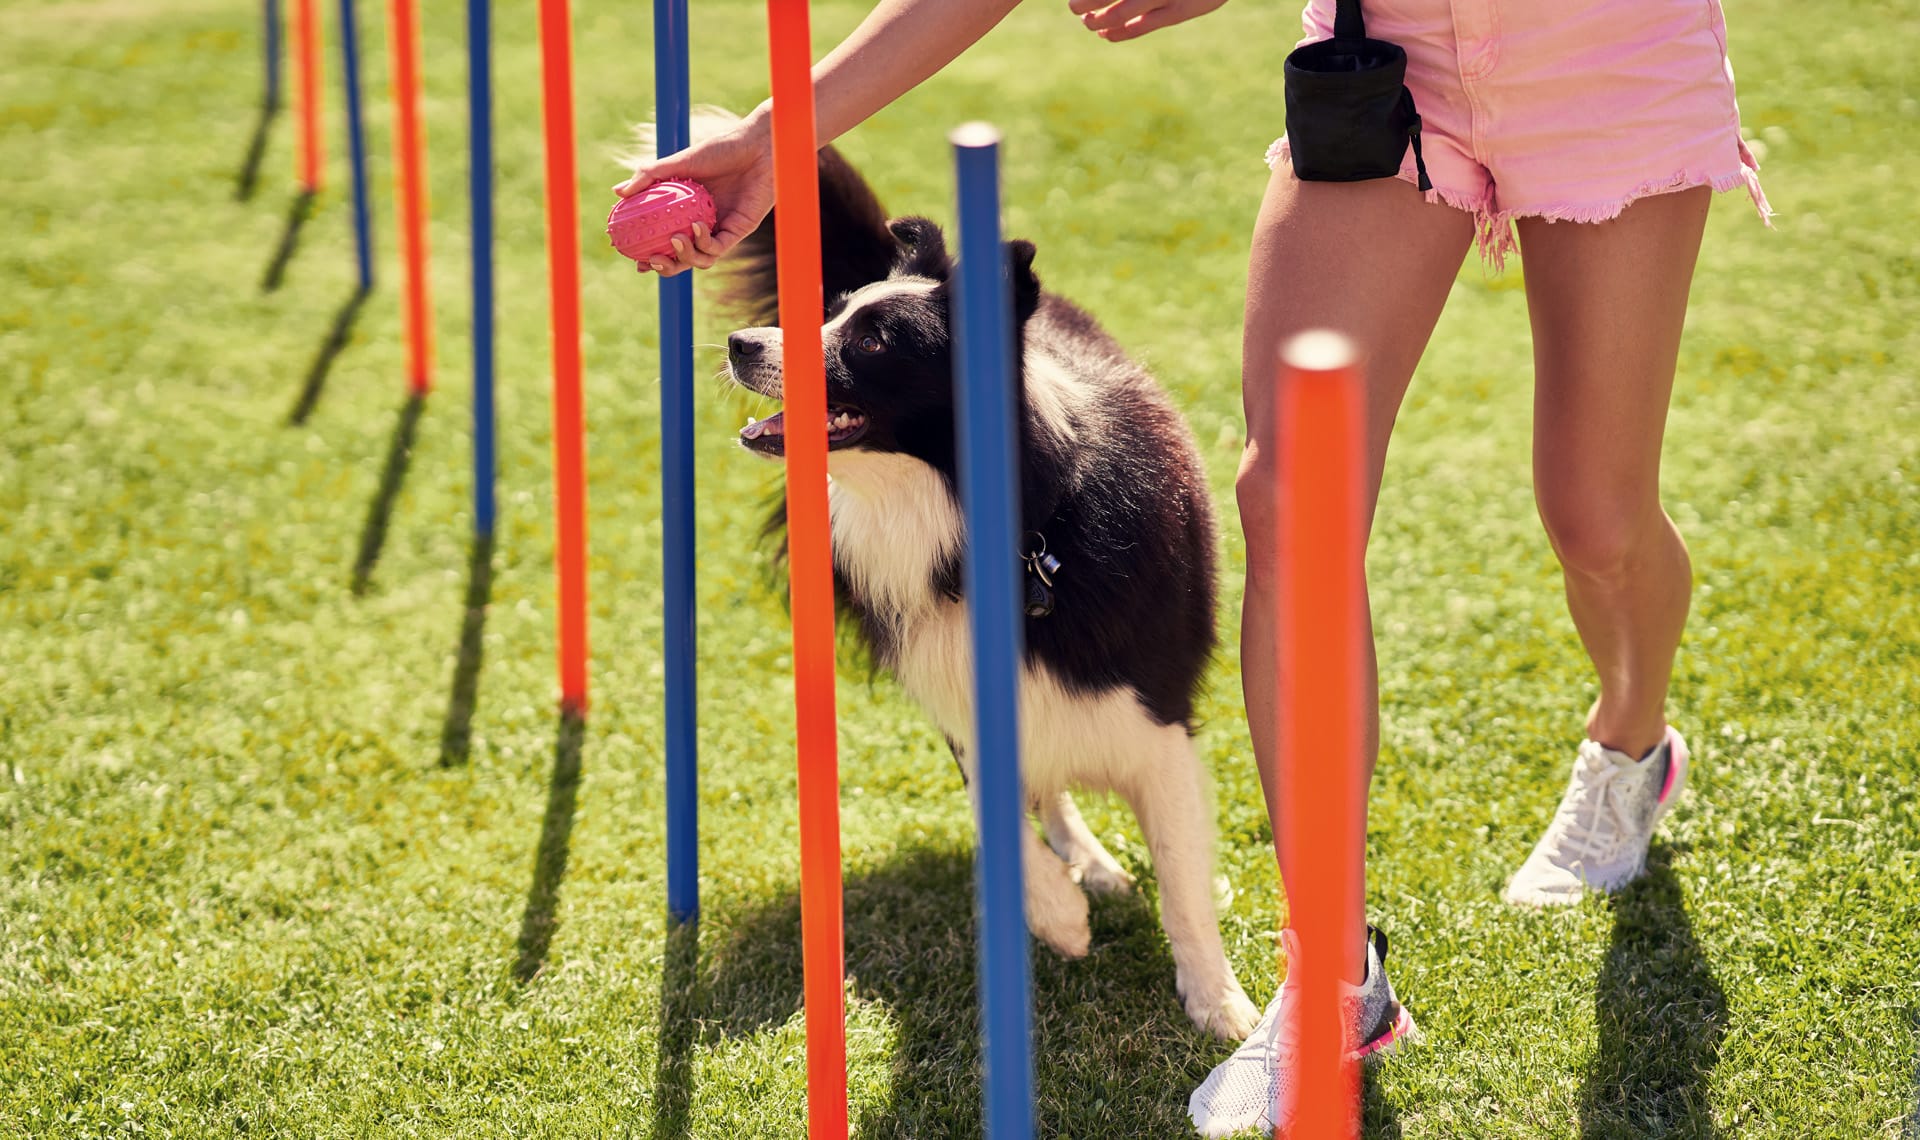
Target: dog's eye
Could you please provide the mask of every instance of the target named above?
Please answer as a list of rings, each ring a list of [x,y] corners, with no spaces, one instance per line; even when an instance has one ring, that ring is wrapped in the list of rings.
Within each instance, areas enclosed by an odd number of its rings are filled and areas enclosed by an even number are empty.
[[[856,347],[861,353],[870,355],[877,354],[883,351],[885,346],[879,338],[870,333],[861,337],[856,343]]]

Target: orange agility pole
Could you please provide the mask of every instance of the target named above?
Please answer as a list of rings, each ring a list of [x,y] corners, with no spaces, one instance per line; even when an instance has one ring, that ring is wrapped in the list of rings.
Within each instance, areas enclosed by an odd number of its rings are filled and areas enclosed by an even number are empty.
[[[300,137],[297,155],[299,179],[305,191],[312,195],[320,190],[323,176],[323,157],[321,24],[316,0],[296,0],[294,33],[296,41],[298,115],[300,123]]]
[[[393,98],[396,112],[394,139],[398,204],[405,270],[404,312],[408,343],[408,379],[411,392],[423,396],[430,387],[431,357],[431,312],[428,298],[424,127],[421,120],[421,86],[418,17],[413,0],[389,0]]]
[[[556,498],[556,563],[560,614],[559,663],[563,713],[583,715],[587,704],[586,514],[582,393],[578,215],[576,194],[570,17],[568,0],[539,0],[542,67],[553,381],[553,434]]]
[[[1288,985],[1299,987],[1299,1036],[1291,1140],[1348,1140],[1358,1134],[1357,1067],[1346,1060],[1337,987],[1340,956],[1363,917],[1354,911],[1360,880],[1364,640],[1369,633],[1364,592],[1365,525],[1362,498],[1365,411],[1359,364],[1351,342],[1332,332],[1314,332],[1296,337],[1282,348],[1277,408],[1280,598],[1279,740],[1285,819],[1273,821],[1289,867],[1316,869],[1285,884],[1301,960],[1288,962]]]
[[[779,222],[778,295],[782,330],[787,520],[795,682],[809,1126],[809,1140],[840,1140],[848,1135],[842,912],[834,674],[834,612],[827,488],[827,416],[821,324],[823,308],[816,145],[807,0],[768,0],[774,151]]]

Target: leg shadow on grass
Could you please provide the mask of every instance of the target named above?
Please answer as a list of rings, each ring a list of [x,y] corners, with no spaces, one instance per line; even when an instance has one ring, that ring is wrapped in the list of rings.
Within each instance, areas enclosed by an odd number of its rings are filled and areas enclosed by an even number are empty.
[[[487,606],[490,600],[493,535],[475,533],[470,555],[469,574],[453,686],[442,734],[440,763],[445,767],[466,763],[470,752],[472,719],[476,704],[478,679],[483,657],[483,636]]]
[[[562,712],[546,809],[535,855],[534,872],[517,942],[517,958],[512,968],[513,976],[522,983],[530,982],[544,968],[557,918],[559,889],[566,872],[581,769],[581,755],[584,733],[584,718],[575,712]]]
[[[654,1140],[681,1140],[690,1135],[693,1083],[692,1063],[700,1005],[698,974],[698,918],[689,921],[669,923],[661,990],[661,1015],[652,1112]]]
[[[1675,849],[1659,844],[1650,851],[1647,875],[1613,897],[1614,924],[1611,945],[1596,986],[1597,1050],[1581,1098],[1581,1140],[1607,1140],[1650,1137],[1716,1138],[1708,1084],[1728,1021],[1727,999],[1697,943],[1671,863]]]
[[[1038,942],[1032,943],[1036,1097],[1040,1135],[1174,1137],[1193,1134],[1185,1109],[1190,1092],[1233,1047],[1193,1030],[1174,993],[1174,967],[1154,909],[1144,896],[1093,900],[1093,948],[1083,961],[1063,961]],[[910,853],[884,866],[851,874],[845,882],[846,960],[854,1000],[884,1006],[896,1032],[887,1101],[865,1107],[855,1127],[861,1137],[977,1137],[982,1130],[972,853],[936,850]],[[802,967],[798,897],[789,897],[737,920],[707,907],[709,947],[700,985],[701,1026],[709,1038],[751,1035],[785,1024],[801,1009]],[[1391,1107],[1370,1093],[1368,1137],[1400,1135]]]
[[[378,488],[370,506],[353,569],[352,591],[356,596],[365,594],[370,584],[372,571],[381,554],[396,499],[406,474],[416,430],[424,408],[424,397],[417,393],[411,393],[402,407]]]
[[[271,127],[279,109],[277,103],[264,102],[241,167],[236,178],[236,200],[244,202],[250,200],[258,184],[258,175],[268,141]]]
[[[293,201],[281,239],[268,266],[261,285],[262,292],[270,293],[276,291],[283,282],[286,270],[296,252],[301,232],[306,222],[313,213],[314,192],[303,189]]]
[[[309,370],[288,421],[291,426],[299,426],[307,420],[316,405],[332,366],[349,341],[352,329],[368,294],[366,289],[357,289],[337,313],[330,329],[321,345]]]

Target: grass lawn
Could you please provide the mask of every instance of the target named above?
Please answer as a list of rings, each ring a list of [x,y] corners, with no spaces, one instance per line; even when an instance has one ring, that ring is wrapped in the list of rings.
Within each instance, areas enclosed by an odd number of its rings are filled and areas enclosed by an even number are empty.
[[[544,271],[536,32],[530,3],[499,5],[501,524],[484,620],[470,627],[463,27],[459,4],[427,4],[438,386],[413,425],[404,409],[382,5],[363,3],[382,276],[299,427],[288,416],[352,286],[343,134],[330,134],[329,180],[276,292],[261,281],[294,203],[291,118],[275,122],[255,194],[236,200],[235,181],[258,119],[258,5],[207,0],[0,0],[0,1136],[800,1136],[804,1134],[793,761],[787,625],[756,535],[773,469],[744,456],[731,433],[750,409],[702,385],[699,457],[703,922],[669,940],[664,910],[654,289],[588,233],[586,285],[594,708],[582,737],[560,736],[553,657]],[[1920,11],[1910,2],[1730,0],[1748,128],[1780,216],[1776,232],[1755,221],[1743,194],[1715,207],[1695,287],[1667,447],[1666,502],[1691,543],[1698,582],[1672,704],[1695,746],[1695,781],[1655,845],[1649,877],[1610,903],[1519,914],[1496,893],[1553,811],[1592,691],[1528,486],[1530,368],[1521,266],[1495,278],[1467,265],[1400,423],[1371,558],[1385,696],[1385,742],[1370,832],[1372,915],[1395,939],[1394,979],[1430,1041],[1378,1072],[1367,1108],[1378,1137],[1881,1137],[1912,1135],[1920,1050]],[[1039,271],[1150,362],[1193,421],[1225,512],[1240,436],[1236,378],[1246,236],[1280,124],[1279,57],[1297,32],[1289,7],[1242,1],[1190,26],[1111,48],[1082,33],[1056,3],[1032,4],[951,69],[849,137],[845,146],[895,211],[952,215],[945,127],[970,116],[1007,131],[1007,231],[1037,241]],[[921,714],[845,656],[840,693],[852,1111],[860,1136],[978,1135],[970,822],[957,775]],[[1181,1137],[1188,1089],[1228,1051],[1188,1026],[1174,998],[1150,870],[1131,816],[1115,803],[1085,804],[1141,896],[1095,906],[1093,952],[1084,962],[1034,956],[1038,1098],[1050,1137]],[[1239,702],[1234,652],[1222,652],[1205,709],[1230,952],[1257,1002],[1272,993],[1275,876]],[[652,105],[650,13],[642,3],[577,9],[583,224],[596,232],[618,171],[605,158]],[[696,98],[744,108],[764,93],[761,8],[699,0],[692,27]],[[477,634],[470,749],[464,764],[440,765],[464,632]],[[864,6],[816,4],[816,48],[849,30]],[[726,323],[707,306],[700,368],[716,368]],[[363,591],[351,588],[370,525],[386,528]],[[410,463],[389,468],[393,443],[411,425]]]

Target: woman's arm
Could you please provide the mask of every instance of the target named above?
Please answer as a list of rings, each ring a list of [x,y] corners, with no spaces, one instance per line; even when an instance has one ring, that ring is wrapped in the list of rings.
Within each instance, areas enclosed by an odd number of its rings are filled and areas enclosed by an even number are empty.
[[[940,70],[1004,19],[1020,0],[883,0],[853,33],[814,67],[817,128],[820,145],[829,143]]]
[[[813,68],[817,140],[822,145],[832,141],[941,69],[998,24],[1020,0],[883,0],[852,34]],[[697,226],[691,244],[674,238],[675,257],[654,259],[649,267],[667,276],[695,267],[707,268],[760,224],[774,205],[770,103],[764,103],[728,131],[668,157],[640,164],[632,178],[613,189],[624,197],[664,178],[686,178],[703,183],[714,196],[718,219],[712,234]]]

